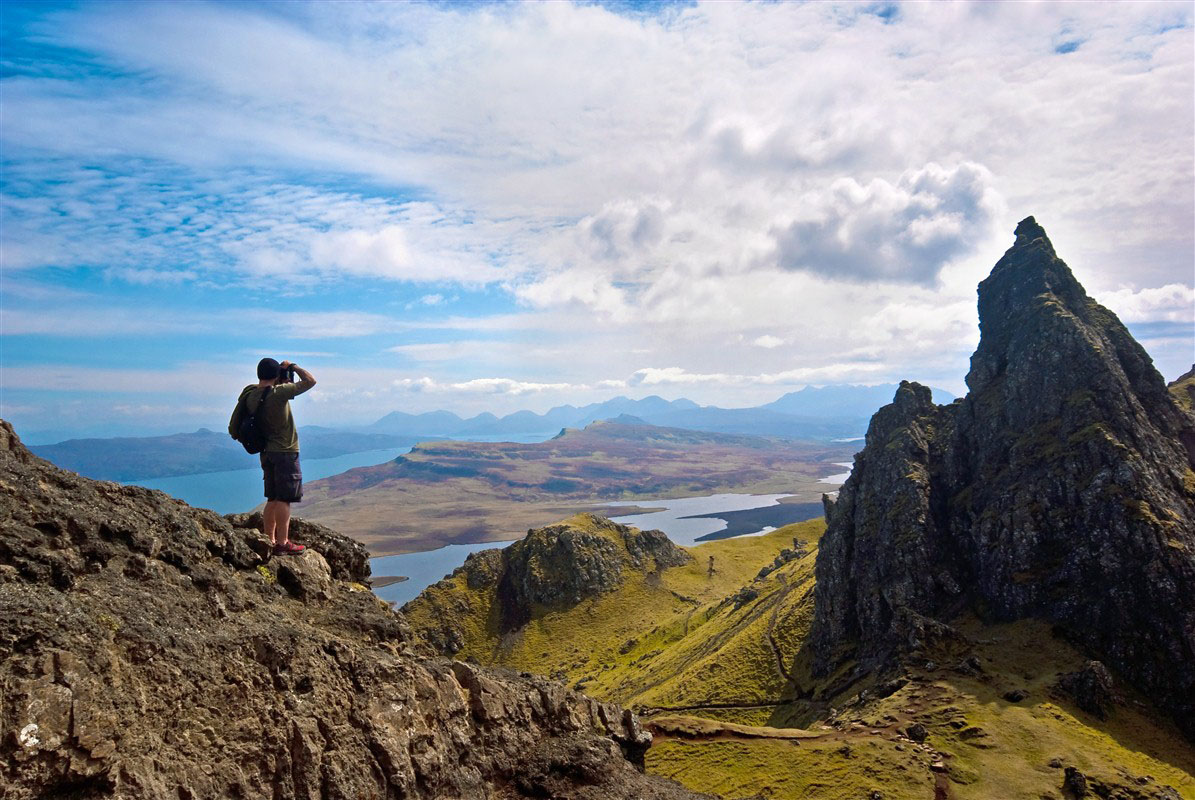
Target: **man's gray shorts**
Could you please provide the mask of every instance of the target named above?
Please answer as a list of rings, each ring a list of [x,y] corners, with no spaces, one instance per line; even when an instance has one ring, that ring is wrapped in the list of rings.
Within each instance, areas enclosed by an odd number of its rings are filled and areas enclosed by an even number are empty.
[[[299,461],[299,452],[263,452],[259,455],[263,472],[265,499],[291,503],[300,502],[302,497],[302,476]]]

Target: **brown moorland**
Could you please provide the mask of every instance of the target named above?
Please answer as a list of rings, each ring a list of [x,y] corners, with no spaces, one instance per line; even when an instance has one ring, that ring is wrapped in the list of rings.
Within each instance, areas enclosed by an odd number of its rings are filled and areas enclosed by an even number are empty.
[[[432,442],[419,444],[409,453],[385,464],[352,470],[308,485],[301,513],[304,518],[326,524],[365,543],[375,556],[430,549],[448,544],[508,540],[522,536],[529,528],[584,511],[615,512],[605,504],[702,495],[726,492],[787,494],[785,501],[805,503],[816,500],[829,488],[819,478],[842,470],[833,463],[848,461],[856,446],[849,443],[817,443],[659,427],[626,419],[594,423],[581,430],[567,429],[551,440],[535,443]]]

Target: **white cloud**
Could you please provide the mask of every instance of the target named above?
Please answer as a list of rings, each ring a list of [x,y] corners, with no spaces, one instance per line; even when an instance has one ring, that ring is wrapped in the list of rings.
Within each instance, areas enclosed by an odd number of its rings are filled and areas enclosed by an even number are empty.
[[[568,393],[673,385],[709,401],[756,400],[783,381],[961,376],[975,339],[974,288],[1009,243],[1014,221],[1033,212],[1092,293],[1130,321],[1190,322],[1195,153],[1195,69],[1189,4],[905,3],[895,19],[880,19],[867,4],[711,2],[656,15],[621,16],[592,4],[89,5],[53,8],[22,38],[81,53],[103,69],[85,73],[28,71],[5,78],[4,268],[38,276],[82,266],[76,283],[112,294],[124,283],[159,290],[281,287],[311,310],[340,285],[385,287],[350,311],[270,311],[262,321],[287,344],[311,351],[310,339],[391,336],[392,354],[417,360],[437,387],[458,387],[497,373],[510,382],[448,392],[543,386],[525,397],[569,401]],[[234,324],[244,309],[212,309],[206,295],[173,320],[163,310],[64,296],[47,304],[11,295],[4,331],[46,336],[205,334]],[[412,331],[465,331],[499,341],[472,346],[405,336]],[[479,290],[467,316],[446,316],[456,286]],[[420,284],[389,307],[375,303],[400,281]]]
[[[1116,313],[1125,322],[1189,322],[1195,319],[1195,287],[1178,283],[1174,283],[1159,287],[1136,290],[1125,285],[1115,291],[1100,293],[1096,299]]]
[[[193,281],[198,278],[198,273],[192,270],[184,269],[167,270],[151,269],[123,268],[113,267],[104,271],[107,277],[138,285],[158,285],[162,284],[171,285]]]
[[[808,270],[831,278],[851,280],[881,280],[933,284],[942,268],[988,238],[993,220],[1002,210],[1002,201],[991,186],[991,174],[979,164],[965,162],[949,169],[933,163],[919,170],[906,172],[894,185],[878,177],[864,184],[852,178],[841,178],[832,183],[827,192],[807,195],[798,219],[775,228],[779,264],[790,269]]]
[[[375,231],[354,230],[340,231],[314,235],[310,248],[311,257],[314,264],[338,269],[348,274],[377,277],[400,278],[409,276],[412,259],[406,235],[401,227],[390,225]]]
[[[112,393],[132,391],[142,395],[149,393],[156,387],[189,387],[188,395],[220,396],[232,393],[235,403],[235,389],[240,388],[235,367],[200,363],[189,363],[160,368],[118,368],[65,364],[47,364],[27,366],[6,365],[4,369],[5,390],[34,389],[93,395],[97,392]],[[173,388],[161,392],[166,395],[178,393]]]
[[[548,276],[530,284],[517,287],[515,293],[518,298],[533,307],[540,308],[565,307],[577,305],[600,311],[610,316],[623,319],[629,312],[624,291],[616,287],[608,277],[596,271],[568,269]]]
[[[725,384],[734,381],[731,375],[717,373],[705,374],[691,373],[680,367],[665,367],[663,368],[644,368],[636,371],[625,383],[630,386],[689,385],[695,385],[707,383]]]
[[[213,329],[209,320],[184,315],[159,313],[131,308],[54,308],[47,305],[36,310],[6,307],[0,309],[0,329],[6,335],[89,338],[99,336],[128,336],[200,333]]]
[[[407,326],[386,315],[367,312],[317,312],[257,310],[245,313],[258,320],[260,325],[293,339],[306,340],[318,340],[330,338],[346,338],[359,337],[399,330]]]
[[[587,389],[587,386],[575,386],[565,383],[542,383],[503,378],[480,378],[454,383],[442,383],[429,377],[416,378],[418,379],[404,378],[395,380],[392,385],[396,388],[419,393],[463,394],[468,395],[495,395],[518,396],[548,392],[557,392],[576,389]]]
[[[691,373],[679,367],[647,368],[637,370],[624,384],[629,387],[679,385],[694,387],[704,384],[714,384],[732,386],[791,384],[798,387],[808,383],[830,383],[855,382],[868,379],[885,370],[885,365],[873,362],[844,362],[812,367],[801,367],[774,373],[756,374],[709,374]]]

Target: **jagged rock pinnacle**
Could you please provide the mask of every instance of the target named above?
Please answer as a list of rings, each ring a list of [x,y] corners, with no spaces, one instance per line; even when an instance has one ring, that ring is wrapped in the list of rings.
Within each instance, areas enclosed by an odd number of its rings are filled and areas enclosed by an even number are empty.
[[[1017,225],[1015,242],[978,288],[981,342],[971,359],[967,397],[949,406],[935,407],[917,384],[902,383],[892,404],[876,412],[852,473],[829,512],[817,562],[816,609],[812,635],[817,669],[827,671],[852,652],[873,667],[899,657],[928,617],[948,617],[968,608],[991,622],[1044,617],[1160,703],[1195,737],[1195,506],[1195,472],[1181,438],[1189,433],[1193,421],[1176,405],[1149,357],[1112,313],[1089,298],[1031,216]]]
[[[1014,232],[1016,237],[1014,247],[1020,247],[1027,246],[1035,240],[1040,239],[1044,240],[1046,245],[1053,249],[1044,229],[1036,220],[1034,216],[1029,216],[1019,222]]]

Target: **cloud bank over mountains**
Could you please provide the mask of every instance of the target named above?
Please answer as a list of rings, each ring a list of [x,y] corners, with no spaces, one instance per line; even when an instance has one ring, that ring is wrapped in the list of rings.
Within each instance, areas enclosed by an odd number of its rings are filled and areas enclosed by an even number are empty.
[[[462,412],[599,400],[613,391],[669,389],[702,402],[753,406],[806,383],[914,378],[957,390],[976,339],[974,286],[1009,243],[1014,220],[1034,213],[1094,296],[1126,317],[1167,375],[1190,363],[1194,313],[1195,65],[1190,4],[829,4],[710,3],[624,12],[597,4],[184,4],[15,6],[5,19],[3,242],[6,415],[31,424],[158,404],[172,389],[140,375],[204,376],[195,406],[216,408],[249,374],[255,354],[305,353],[322,389],[310,422],[370,418],[394,406],[422,410],[458,403]]]

